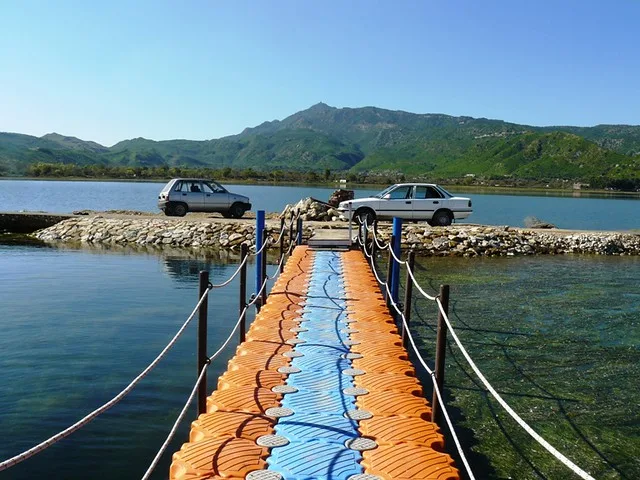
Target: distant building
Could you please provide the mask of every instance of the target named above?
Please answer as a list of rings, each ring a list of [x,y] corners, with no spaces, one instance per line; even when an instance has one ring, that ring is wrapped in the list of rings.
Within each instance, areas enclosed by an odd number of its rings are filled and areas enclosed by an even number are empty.
[[[573,185],[573,189],[575,190],[579,190],[584,187],[585,188],[589,188],[590,186],[590,184],[586,183],[574,183]]]

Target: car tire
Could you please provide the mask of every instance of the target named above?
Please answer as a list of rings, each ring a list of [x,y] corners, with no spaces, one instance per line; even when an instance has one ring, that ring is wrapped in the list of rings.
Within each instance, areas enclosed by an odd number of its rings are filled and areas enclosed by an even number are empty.
[[[176,216],[181,217],[185,216],[188,211],[188,208],[186,204],[182,203],[176,203],[172,205],[171,210],[173,216]]]
[[[230,212],[228,211],[223,211],[225,212],[221,212],[221,214],[223,217],[224,218],[232,218],[232,216]]]
[[[233,204],[232,204],[229,210],[230,216],[233,218],[240,218],[244,215],[245,211],[245,210],[244,206],[240,203],[235,203]]]
[[[433,216],[430,222],[430,225],[435,226],[447,226],[451,225],[452,221],[452,215],[450,211],[444,210],[438,210]]]
[[[355,213],[355,217],[358,221],[362,223],[366,222],[368,226],[372,226],[376,219],[376,215],[374,211],[370,208],[358,208]]]

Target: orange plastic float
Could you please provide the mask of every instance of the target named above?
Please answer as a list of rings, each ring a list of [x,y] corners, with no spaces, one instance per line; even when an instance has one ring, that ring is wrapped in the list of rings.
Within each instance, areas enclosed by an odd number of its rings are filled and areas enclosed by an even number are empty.
[[[296,247],[271,292],[247,333],[247,340],[238,347],[226,373],[218,379],[218,390],[207,399],[207,412],[192,423],[190,441],[174,454],[169,477],[174,480],[233,480],[244,478],[252,471],[266,469],[269,450],[254,443],[258,437],[273,433],[277,420],[264,414],[269,408],[279,406],[283,396],[270,390],[285,383],[287,375],[276,370],[291,363],[288,354],[294,349],[293,341],[301,324],[297,321],[303,313],[315,253],[306,247]],[[361,251],[340,252],[348,323],[347,332],[352,343],[351,352],[357,354],[351,361],[354,385],[367,393],[356,396],[356,408],[368,411],[373,417],[359,421],[359,433],[377,442],[375,448],[364,452],[361,464],[365,474],[375,475],[385,480],[431,479],[448,480],[460,479],[450,456],[443,454],[444,440],[437,425],[429,421],[431,413],[430,405],[422,396],[423,390],[414,370],[374,276]]]

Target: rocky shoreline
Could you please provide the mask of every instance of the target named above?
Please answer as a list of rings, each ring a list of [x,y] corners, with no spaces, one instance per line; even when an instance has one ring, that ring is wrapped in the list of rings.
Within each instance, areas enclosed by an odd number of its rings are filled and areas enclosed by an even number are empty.
[[[422,256],[502,256],[555,254],[640,255],[640,235],[629,233],[595,232],[578,232],[470,225],[455,225],[448,227],[431,227],[425,224],[407,224],[403,226],[402,248],[412,248]],[[120,216],[116,217],[95,215],[68,219],[48,228],[37,231],[32,235],[45,242],[61,242],[78,244],[165,247],[225,249],[239,250],[241,244],[253,247],[255,238],[255,225],[253,220],[232,221],[210,217],[202,218],[168,219],[161,217]],[[334,221],[306,221],[303,226],[303,238],[309,238],[315,230],[326,228],[346,228],[346,222]],[[267,228],[272,248],[278,248],[280,222],[267,221]],[[387,242],[390,235],[390,225],[381,224],[378,230],[380,242]],[[289,236],[286,232],[284,239],[287,246]]]

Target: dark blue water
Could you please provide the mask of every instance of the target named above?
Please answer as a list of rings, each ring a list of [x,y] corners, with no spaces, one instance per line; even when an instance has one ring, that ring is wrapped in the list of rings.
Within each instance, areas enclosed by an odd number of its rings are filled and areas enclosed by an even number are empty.
[[[494,225],[524,226],[525,218],[533,216],[567,229],[604,230],[627,230],[640,229],[640,197],[622,197],[588,196],[576,192],[575,196],[516,194],[468,193],[455,189],[454,193],[470,197],[473,201],[474,213],[466,220],[471,223]],[[70,212],[83,209],[98,210],[133,210],[149,212],[158,212],[156,201],[163,184],[147,182],[113,182],[0,180],[0,211],[29,211]],[[288,204],[297,203],[300,199],[310,196],[327,201],[334,188],[303,186],[236,185],[226,185],[231,191],[246,195],[251,199],[254,211],[260,209],[269,212],[280,212]],[[356,198],[367,196],[379,191],[371,189],[356,189]]]
[[[0,461],[29,448],[70,425],[117,394],[156,357],[194,308],[197,301],[199,269],[209,269],[213,284],[225,280],[235,269],[235,265],[225,265],[215,258],[191,258],[178,254],[150,255],[124,250],[111,253],[44,248],[0,246],[0,304],[2,308],[0,325]],[[195,326],[194,322],[159,366],[122,402],[80,431],[26,462],[0,474],[1,479],[54,478],[140,478],[162,443],[195,381]],[[209,310],[210,353],[214,352],[232,329],[237,317],[237,280],[229,286],[211,295]],[[233,352],[231,346],[209,367],[210,384],[214,389],[217,376],[226,369],[226,362]],[[175,451],[187,437],[190,420],[195,419],[195,411],[191,411],[170,451]],[[170,453],[158,468],[157,478],[166,478]]]

